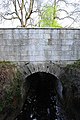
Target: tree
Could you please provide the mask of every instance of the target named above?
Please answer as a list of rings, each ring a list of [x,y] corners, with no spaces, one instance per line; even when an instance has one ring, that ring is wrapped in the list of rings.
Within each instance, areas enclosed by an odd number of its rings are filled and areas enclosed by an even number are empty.
[[[59,16],[56,17],[56,19],[58,19],[60,21],[62,21],[60,22],[65,24],[64,28],[65,27],[80,27],[80,22],[79,24],[80,19],[79,15],[80,17],[80,0],[70,0],[72,1],[68,0],[54,0],[56,1],[56,5],[59,6],[57,12],[58,10]]]
[[[79,18],[80,14],[80,0],[75,0],[77,1],[73,0],[72,1],[68,0],[48,0],[47,3],[48,6],[52,6],[54,7],[53,10],[55,9],[54,5],[55,7],[56,5],[56,14],[55,19],[57,22],[58,24],[58,22],[64,27],[78,27],[79,29],[80,25],[80,16]],[[43,15],[44,11],[43,13],[44,10],[47,17],[46,11],[47,12],[45,9],[42,9],[40,16],[45,16]],[[44,18],[40,17],[42,20],[43,22],[43,19]],[[45,8],[46,4],[45,6],[42,7]],[[44,20],[45,22],[46,24],[46,20]],[[49,19],[48,16],[47,18]]]
[[[57,28],[62,27],[58,22],[56,19],[57,13],[57,6],[56,5],[52,6],[50,5],[46,5],[48,6],[43,7],[43,9],[40,16],[41,18],[39,25],[40,23],[40,27],[52,27]]]
[[[2,11],[0,13],[1,21],[3,19],[8,20],[12,20],[16,19],[19,20],[21,28],[22,27],[26,27],[27,25],[27,23],[31,16],[33,12],[33,8],[34,0],[2,0],[2,4],[1,2],[2,7]]]
[[[0,17],[1,21],[5,20],[9,20],[14,22],[19,21],[18,24],[21,24],[18,26],[25,27],[32,26],[32,25],[36,27],[40,25],[36,24],[42,20],[43,22],[43,14],[44,14],[46,10],[47,12],[51,14],[51,9],[53,9],[53,14],[56,13],[55,16],[56,15],[53,20],[51,19],[53,21],[54,25],[49,25],[52,26],[56,26],[54,27],[59,26],[60,28],[60,24],[64,27],[74,27],[76,23],[77,28],[78,27],[80,27],[80,0],[71,0],[71,3],[70,0],[44,0],[46,1],[40,0],[0,0]],[[48,6],[50,6],[50,9],[50,10],[49,9]],[[47,2],[47,7],[46,5]],[[56,8],[56,12],[55,11]],[[50,11],[48,12],[48,11],[48,10]],[[36,13],[36,17],[35,15]],[[42,24],[41,26],[43,26]],[[52,8],[51,7],[54,7]],[[47,16],[47,13],[46,14]]]

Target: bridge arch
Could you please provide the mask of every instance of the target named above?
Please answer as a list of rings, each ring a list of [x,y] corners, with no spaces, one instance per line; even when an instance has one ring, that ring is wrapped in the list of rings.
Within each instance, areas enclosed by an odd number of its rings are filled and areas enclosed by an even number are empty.
[[[76,69],[72,69],[68,68],[70,69],[66,68],[65,70],[65,67],[57,64],[55,64],[51,62],[46,62],[48,63],[36,63],[38,64],[31,63],[27,63],[23,65],[23,72],[25,77],[24,80],[24,87],[23,87],[25,92],[23,93],[28,93],[29,89],[30,90],[30,84],[32,84],[31,88],[32,87],[33,88],[35,88],[36,83],[35,85],[36,81],[37,82],[35,79],[36,77],[38,80],[39,76],[42,76],[43,74],[47,77],[44,78],[52,78],[51,81],[53,78],[53,88],[54,86],[57,90],[58,95],[59,95],[62,100],[61,102],[60,100],[61,103],[64,102],[63,106],[65,104],[64,100],[68,100],[68,95],[69,97],[68,93],[69,95],[69,90],[65,88],[65,85],[67,81],[63,84],[64,85],[63,87],[61,82],[63,79],[64,79],[71,83],[70,80],[66,79],[67,77],[74,76],[75,76],[76,78],[77,74],[76,72],[78,72],[74,70]],[[43,89],[41,90],[40,88],[41,92],[40,94],[43,93],[44,95],[45,91],[43,91]],[[48,83],[49,83],[48,80],[43,80]],[[38,82],[38,86],[37,88],[38,88],[40,84],[39,83],[41,82]],[[70,87],[70,93],[70,95],[72,90]],[[25,97],[27,94],[24,94]],[[69,96],[72,97],[72,96],[73,95]],[[80,75],[79,73],[78,75]],[[43,81],[42,83],[44,83]],[[69,83],[67,84],[69,85]],[[67,86],[69,87],[71,86]],[[66,94],[66,98],[65,96]],[[46,96],[45,97],[46,99]],[[69,106],[69,103],[68,104]]]
[[[43,113],[47,110],[46,116],[47,114],[48,116],[49,117],[49,113],[47,112],[52,112],[50,113],[51,115],[52,113],[51,118],[56,119],[57,115],[56,117],[56,100],[57,102],[58,98],[63,99],[62,91],[63,89],[61,82],[59,78],[60,71],[60,67],[56,65],[51,63],[39,64],[32,64],[28,63],[23,66],[23,71],[25,76],[23,85],[24,93],[24,99],[23,103],[22,112],[19,117],[21,118],[22,116],[29,119],[32,114],[36,112],[33,112],[36,111],[39,116],[45,116],[41,113],[45,114]],[[26,113],[26,117],[25,116],[25,108],[28,114],[29,112],[28,116]],[[30,110],[28,109],[33,108]],[[37,116],[35,113],[34,116],[35,114],[37,118]],[[26,106],[27,104],[27,108]],[[42,110],[43,112],[41,112]],[[34,108],[34,111],[33,110]]]
[[[35,62],[32,63],[28,62],[30,63],[25,63],[22,68],[23,70],[23,71],[25,78],[34,73],[39,72],[44,72],[49,73],[53,75],[58,78],[60,78],[61,74],[65,73],[64,72],[64,71],[60,65],[58,64],[57,64],[50,62],[34,63]]]
[[[27,63],[23,65],[23,71],[25,78],[24,77],[23,88],[24,94],[23,95],[24,101],[26,98],[25,97],[28,92],[30,88],[30,84],[33,84],[34,87],[37,82],[38,85],[40,81],[41,83],[40,79],[38,78],[44,74],[45,78],[46,79],[47,79],[47,77],[52,80],[53,79],[54,88],[55,88],[60,98],[62,99],[63,95],[62,97],[62,92],[63,88],[62,84],[59,78],[62,73],[64,72],[59,65],[55,64],[51,62],[46,62],[48,63],[36,63],[38,64],[31,63]],[[45,82],[49,83],[49,81],[45,80],[43,81],[47,81]],[[39,80],[35,80],[35,79],[39,79]],[[43,79],[42,77],[41,79]]]

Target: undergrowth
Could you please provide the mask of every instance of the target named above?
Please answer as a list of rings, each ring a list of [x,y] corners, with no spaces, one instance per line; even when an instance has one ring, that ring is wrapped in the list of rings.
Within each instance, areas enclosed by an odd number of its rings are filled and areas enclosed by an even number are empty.
[[[21,93],[21,85],[22,75],[20,71],[19,70],[16,65],[10,62],[0,61],[0,112],[1,112],[7,108],[15,109],[17,108],[20,101]]]

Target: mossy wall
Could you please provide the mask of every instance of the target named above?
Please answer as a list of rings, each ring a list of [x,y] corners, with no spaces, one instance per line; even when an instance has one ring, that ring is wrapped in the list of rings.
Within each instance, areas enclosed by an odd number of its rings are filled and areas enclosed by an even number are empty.
[[[61,75],[60,78],[62,82],[63,86],[63,94],[64,98],[63,103],[63,108],[65,111],[67,116],[69,117],[68,120],[79,120],[80,116],[80,60],[75,62],[73,63],[75,64],[70,64],[63,68],[64,70],[64,74]]]
[[[10,114],[16,113],[14,112],[20,109],[21,99],[21,89],[22,79],[22,75],[20,71],[17,66],[17,65],[14,64],[10,62],[8,62],[2,61],[4,62],[0,62],[0,120],[2,120],[10,116]]]

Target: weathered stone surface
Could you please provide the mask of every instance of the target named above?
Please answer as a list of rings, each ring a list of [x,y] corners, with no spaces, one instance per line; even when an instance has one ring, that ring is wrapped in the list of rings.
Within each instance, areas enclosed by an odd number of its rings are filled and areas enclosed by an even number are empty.
[[[52,60],[50,61],[56,62],[65,61],[65,63],[79,59],[80,59],[80,40],[80,30],[74,29],[53,29],[47,28],[49,29],[44,28],[26,29],[19,28],[15,29],[0,29],[0,60],[13,61],[31,61],[37,62],[48,61]]]
[[[46,62],[44,63],[45,62],[41,63],[34,64],[33,62],[29,62],[31,63],[25,64],[23,65],[22,70],[23,68],[23,73],[24,73],[26,77],[30,75],[31,74],[35,73],[36,72],[44,72],[52,74],[58,77],[63,73],[63,72],[60,66],[51,62]]]

